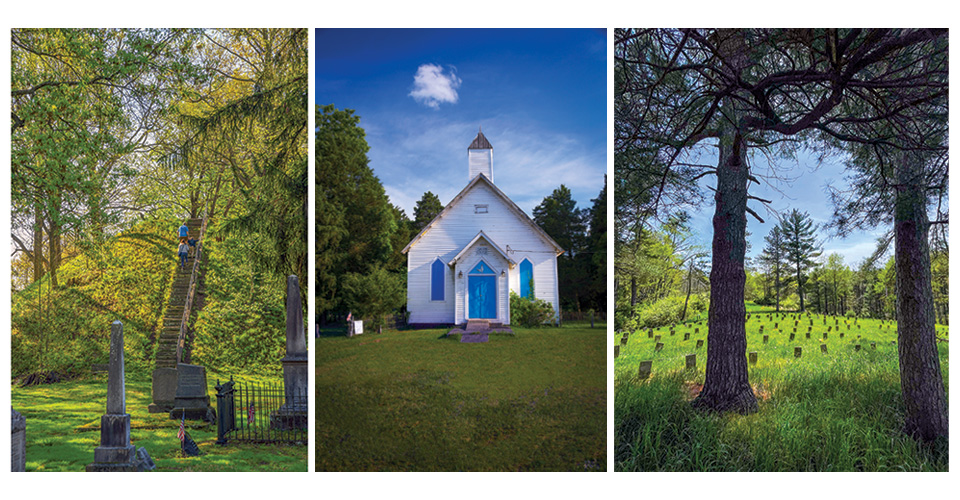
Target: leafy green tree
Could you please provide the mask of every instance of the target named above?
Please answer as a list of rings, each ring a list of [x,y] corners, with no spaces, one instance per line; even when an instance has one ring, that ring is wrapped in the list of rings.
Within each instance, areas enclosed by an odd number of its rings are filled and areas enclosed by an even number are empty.
[[[412,222],[412,226],[414,234],[418,233],[442,211],[444,207],[437,196],[428,190],[416,204],[414,210],[414,218]]]
[[[533,212],[535,223],[560,245],[566,252],[558,258],[558,275],[561,309],[581,310],[584,292],[588,290],[592,282],[589,255],[581,255],[586,241],[584,218],[584,211],[577,208],[570,191],[565,185],[561,185],[535,207]]]
[[[372,319],[375,325],[382,326],[384,322],[384,317],[390,312],[400,308],[406,301],[406,291],[404,282],[398,274],[390,272],[380,267],[374,267],[368,272],[363,274],[359,273],[347,273],[341,280],[343,299],[343,306],[348,310],[353,312],[356,317]]]

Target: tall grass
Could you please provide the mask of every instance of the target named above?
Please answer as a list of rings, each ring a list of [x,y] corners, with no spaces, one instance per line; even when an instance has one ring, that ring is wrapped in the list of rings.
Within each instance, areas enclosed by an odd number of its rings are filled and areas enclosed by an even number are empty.
[[[788,339],[796,321],[753,309],[747,328],[748,351],[758,352],[758,364],[749,366],[749,377],[759,402],[759,412],[749,415],[701,413],[688,405],[703,383],[706,346],[696,350],[696,339],[706,340],[706,323],[678,325],[672,337],[668,327],[653,330],[665,345],[662,351],[654,353],[654,342],[645,331],[632,333],[615,364],[615,470],[688,470],[833,471],[948,470],[948,445],[946,438],[931,445],[923,445],[901,433],[904,419],[900,390],[895,323],[888,321],[858,320],[831,317],[825,326],[821,316],[815,316],[811,340],[804,336],[810,323],[804,314],[793,342]],[[637,376],[640,360],[653,360],[653,376],[643,381]],[[948,379],[947,343],[938,344],[945,385]],[[684,370],[684,355],[697,353],[697,370]],[[938,325],[938,336],[948,336],[946,327]],[[803,347],[802,357],[794,358],[795,346]],[[759,325],[771,339],[764,345]],[[683,341],[683,333],[691,332],[691,340]],[[821,353],[820,344],[828,345],[828,353]],[[836,319],[840,320],[842,339],[837,331]],[[821,336],[831,326],[826,342]]]

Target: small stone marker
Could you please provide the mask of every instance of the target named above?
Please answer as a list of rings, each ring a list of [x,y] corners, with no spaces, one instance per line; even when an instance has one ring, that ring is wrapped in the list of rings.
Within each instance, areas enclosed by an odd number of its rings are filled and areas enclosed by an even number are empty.
[[[646,379],[651,375],[652,371],[652,361],[641,361],[639,367],[638,375],[640,379]]]
[[[875,350],[876,348],[876,342],[871,342],[871,348]]]
[[[780,323],[775,323],[774,328],[777,329],[779,324]]]
[[[654,338],[655,342],[658,343],[659,343],[661,339],[661,335],[656,335]]]
[[[11,472],[25,472],[26,454],[26,419],[18,412],[11,407]]]
[[[826,344],[821,344],[820,346],[822,354],[827,354],[828,350],[828,348]]]
[[[648,330],[648,338],[653,338],[654,334],[653,335],[653,330],[652,328]]]
[[[802,347],[798,346],[796,346],[794,350],[794,355],[796,358],[800,358],[802,354]]]
[[[690,370],[691,369],[696,369],[696,354],[688,354],[685,358],[686,363],[685,364],[686,369]]]
[[[749,361],[750,364],[755,365],[757,364],[758,357],[758,353],[755,351],[748,353],[748,357]]]
[[[626,345],[628,341],[628,338],[625,334],[621,339],[620,344],[624,346]]]
[[[671,328],[670,333],[671,336],[675,335],[675,330]]]
[[[698,349],[702,347],[704,342],[702,339],[698,339],[696,344],[696,348],[698,348]]]
[[[619,355],[620,347],[619,345],[615,345],[614,348],[614,354],[615,360]]]
[[[690,339],[690,334],[689,332],[685,332],[684,335],[684,341],[686,341]]]
[[[839,335],[839,336],[841,339],[844,338],[844,334],[842,331]]]
[[[823,336],[823,340],[827,340],[828,338],[828,332],[824,332]]]
[[[695,329],[694,333],[697,334],[699,334],[699,328],[695,328]]]
[[[664,346],[664,344],[660,342],[658,342],[655,346],[655,352],[658,352],[662,350]]]
[[[788,340],[792,341],[795,340],[796,335],[793,333],[790,334],[790,339]]]
[[[763,338],[763,343],[766,344],[768,343],[769,339],[769,335],[764,335]]]
[[[861,350],[861,344],[855,344],[855,351],[857,351]]]

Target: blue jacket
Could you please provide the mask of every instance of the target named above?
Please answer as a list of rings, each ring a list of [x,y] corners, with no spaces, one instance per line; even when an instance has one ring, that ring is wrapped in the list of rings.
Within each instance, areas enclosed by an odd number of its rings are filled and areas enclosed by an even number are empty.
[[[179,237],[187,237],[188,235],[189,230],[188,226],[185,224],[179,227]]]

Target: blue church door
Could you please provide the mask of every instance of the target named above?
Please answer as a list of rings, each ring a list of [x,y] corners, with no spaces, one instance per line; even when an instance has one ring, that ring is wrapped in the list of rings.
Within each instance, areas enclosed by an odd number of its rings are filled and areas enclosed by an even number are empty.
[[[469,318],[476,319],[497,319],[497,289],[496,276],[493,270],[484,262],[480,261],[473,269],[468,277],[469,311]]]

